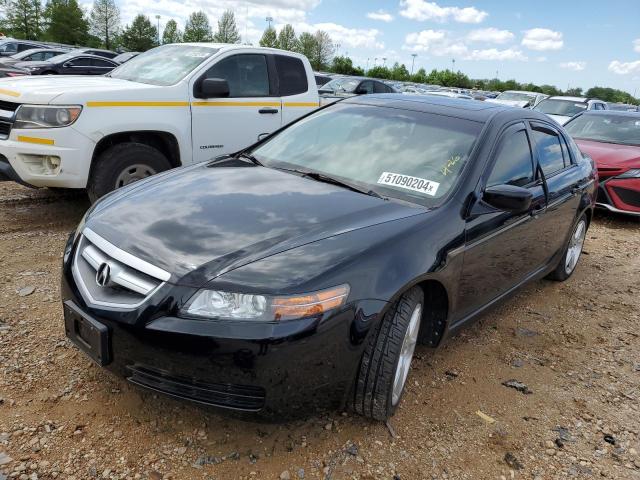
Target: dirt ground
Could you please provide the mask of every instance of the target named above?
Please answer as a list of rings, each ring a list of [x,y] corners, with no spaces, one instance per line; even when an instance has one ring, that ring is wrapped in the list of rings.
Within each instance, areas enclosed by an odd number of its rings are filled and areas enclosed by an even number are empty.
[[[82,196],[30,189],[0,182],[0,479],[237,479],[507,479],[514,478],[545,479],[585,478],[640,479],[640,220],[598,214],[588,233],[585,252],[575,275],[564,284],[536,281],[436,351],[418,347],[402,405],[388,426],[341,412],[323,413],[304,420],[278,424],[253,423],[210,412],[136,388],[97,367],[65,339],[58,291],[61,254],[66,238],[89,204]],[[531,394],[501,385],[511,379],[524,383]]]

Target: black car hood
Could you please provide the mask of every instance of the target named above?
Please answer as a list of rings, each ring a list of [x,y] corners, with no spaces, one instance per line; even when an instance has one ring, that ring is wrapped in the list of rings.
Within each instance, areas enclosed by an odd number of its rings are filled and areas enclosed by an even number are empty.
[[[279,170],[234,161],[213,167],[203,164],[169,173],[115,193],[97,205],[87,221],[86,226],[118,247],[171,273],[171,282],[198,286],[225,272],[262,258],[329,237],[373,225],[426,212],[424,207],[384,200]]]

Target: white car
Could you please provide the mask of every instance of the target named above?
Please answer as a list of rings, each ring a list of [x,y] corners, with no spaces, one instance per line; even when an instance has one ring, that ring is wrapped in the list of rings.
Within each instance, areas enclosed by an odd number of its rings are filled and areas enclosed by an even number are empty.
[[[92,200],[129,183],[170,168],[207,160],[220,155],[239,151],[319,106],[319,99],[313,73],[307,58],[299,54],[274,49],[237,45],[188,43],[164,45],[140,55],[104,76],[41,76],[0,79],[0,178],[39,187],[87,188]]]
[[[553,96],[544,100],[534,107],[533,109],[538,111],[547,115],[561,125],[565,124],[574,116],[581,112],[591,110],[607,110],[608,106],[606,102],[596,99],[592,99],[581,97],[557,96]]]
[[[541,93],[526,91],[509,90],[501,93],[494,99],[486,99],[485,102],[494,103],[516,107],[525,108],[533,107],[549,96]]]

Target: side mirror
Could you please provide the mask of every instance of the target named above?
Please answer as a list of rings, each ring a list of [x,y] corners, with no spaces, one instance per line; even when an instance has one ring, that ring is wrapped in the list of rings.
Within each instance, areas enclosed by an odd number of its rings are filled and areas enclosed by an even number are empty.
[[[532,193],[528,190],[521,187],[509,185],[498,185],[486,188],[483,194],[483,201],[493,207],[502,210],[514,213],[522,213],[530,208],[532,200]]]
[[[217,78],[207,78],[200,82],[200,84],[195,95],[198,98],[207,98],[228,97],[230,94],[229,86],[227,81],[223,79]]]

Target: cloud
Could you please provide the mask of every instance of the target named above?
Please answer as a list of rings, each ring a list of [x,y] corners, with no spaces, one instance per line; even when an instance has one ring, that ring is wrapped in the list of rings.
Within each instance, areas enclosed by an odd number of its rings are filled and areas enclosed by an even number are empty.
[[[533,28],[524,32],[524,36],[522,41],[522,45],[532,50],[540,51],[553,50],[558,50],[562,48],[564,44],[563,41],[563,34],[549,29],[541,28]]]
[[[468,60],[492,60],[505,61],[509,60],[524,61],[528,59],[519,49],[512,47],[511,48],[500,50],[494,48],[481,50],[473,50],[464,58]]]
[[[635,51],[639,53],[640,53],[640,38],[639,38],[633,41],[634,48],[634,52]]]
[[[575,71],[583,71],[586,67],[587,63],[583,61],[572,61],[568,62],[560,63],[559,65],[561,68],[570,70]]]
[[[468,41],[480,43],[490,43],[503,44],[513,39],[513,33],[507,30],[501,30],[491,27],[489,28],[473,30],[467,36]]]
[[[479,10],[474,7],[442,7],[436,3],[423,0],[400,0],[400,15],[413,20],[422,21],[432,20],[438,22],[445,22],[451,19],[460,23],[481,23],[488,16],[487,12]]]
[[[328,33],[334,43],[340,43],[342,53],[347,48],[360,48],[383,49],[385,46],[383,42],[378,39],[380,31],[376,29],[367,29],[349,28],[342,25],[330,22],[322,23],[310,24],[304,23],[293,24],[297,33],[306,32],[313,33],[318,30],[322,30]]]
[[[624,75],[632,73],[640,73],[640,60],[631,62],[622,62],[615,60],[609,64],[608,69],[615,74]]]
[[[385,22],[390,22],[395,18],[390,14],[381,9],[378,10],[374,12],[370,12],[366,14],[367,18],[375,20],[377,20]]]

